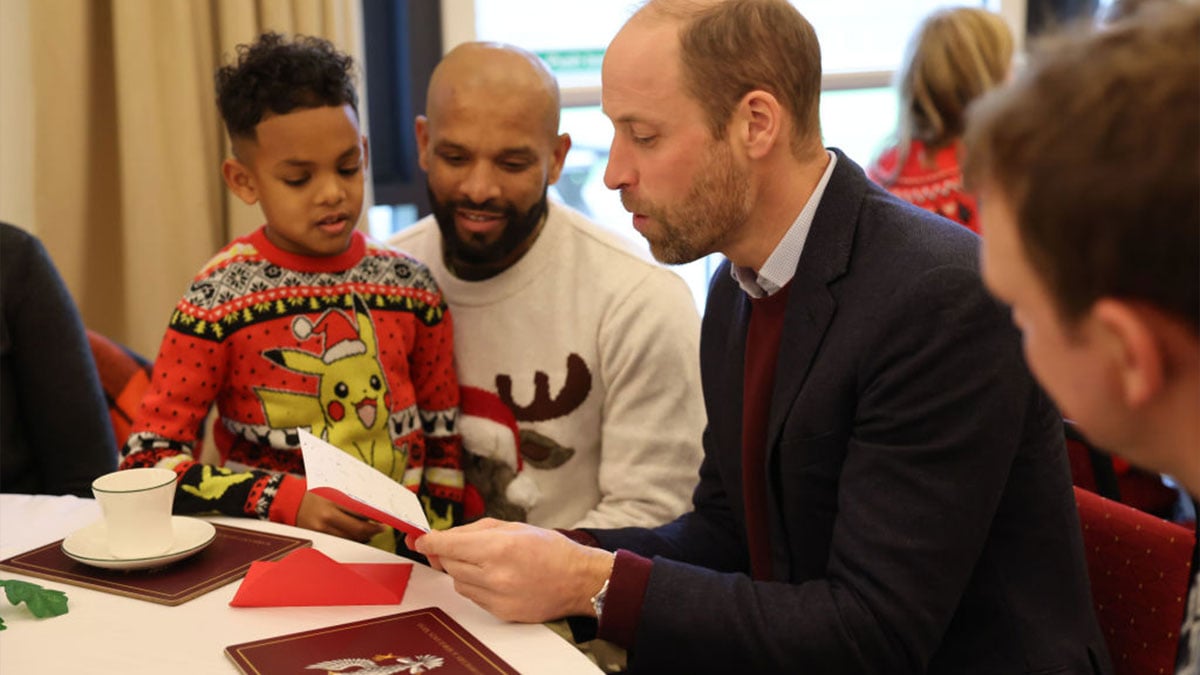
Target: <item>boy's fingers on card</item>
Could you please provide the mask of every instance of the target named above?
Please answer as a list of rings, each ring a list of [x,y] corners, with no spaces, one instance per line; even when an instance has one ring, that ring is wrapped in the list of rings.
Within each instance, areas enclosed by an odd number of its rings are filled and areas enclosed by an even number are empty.
[[[360,541],[366,541],[385,528],[380,524],[344,510],[331,501],[310,492],[305,494],[297,514],[296,525],[309,529],[323,532],[344,538]]]
[[[346,533],[347,538],[351,538],[360,541],[366,541],[384,529],[384,526],[369,520],[363,519],[352,515],[348,515],[348,520],[337,523]]]
[[[351,517],[361,521],[370,522],[374,522],[368,517],[354,512],[338,506],[337,508],[343,513]]]

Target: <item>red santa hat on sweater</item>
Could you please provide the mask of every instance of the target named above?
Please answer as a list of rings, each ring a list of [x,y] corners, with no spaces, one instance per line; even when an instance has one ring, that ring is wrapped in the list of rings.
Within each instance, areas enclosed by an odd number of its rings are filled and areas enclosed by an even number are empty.
[[[292,333],[302,342],[314,337],[322,339],[321,357],[326,364],[345,357],[365,353],[367,349],[365,343],[361,340],[355,323],[351,317],[341,310],[328,310],[319,317],[315,323],[305,315],[297,316],[292,323]]]
[[[524,466],[520,451],[519,430],[515,416],[496,394],[475,387],[461,386],[460,391],[460,417],[459,428],[465,449],[473,454],[501,462],[509,466],[516,475],[504,492],[508,501],[527,510],[533,507],[540,498],[540,492],[534,480],[523,472]]]

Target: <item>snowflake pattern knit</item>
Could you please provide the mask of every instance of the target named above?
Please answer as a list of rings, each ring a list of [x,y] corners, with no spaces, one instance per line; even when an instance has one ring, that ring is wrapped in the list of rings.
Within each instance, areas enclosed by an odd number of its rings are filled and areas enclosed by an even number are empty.
[[[926,154],[925,146],[919,141],[913,141],[902,169],[897,175],[896,168],[899,153],[895,146],[887,150],[867,169],[868,176],[897,197],[957,222],[978,234],[979,228],[976,217],[977,205],[974,197],[964,189],[957,144],[938,149],[934,154],[932,164],[928,165],[923,160]]]
[[[174,507],[178,513],[217,512],[294,524],[305,484],[296,428],[303,428],[369,464],[421,495],[434,528],[445,528],[460,518],[462,497],[461,442],[457,432],[458,388],[453,364],[452,321],[436,283],[423,265],[356,232],[346,252],[325,259],[291,254],[272,245],[261,229],[226,246],[202,269],[174,311],[156,361],[151,382],[123,451],[121,467],[158,466],[172,468],[181,477]],[[211,403],[219,410],[213,436],[222,466],[198,464],[193,449]]]

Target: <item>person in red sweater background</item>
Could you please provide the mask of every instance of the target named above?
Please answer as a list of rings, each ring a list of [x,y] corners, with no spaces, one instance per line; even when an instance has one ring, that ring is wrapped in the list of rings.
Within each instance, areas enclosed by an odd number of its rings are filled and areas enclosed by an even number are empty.
[[[225,183],[239,199],[261,207],[266,225],[224,247],[200,271],[172,314],[147,391],[122,452],[121,468],[154,466],[171,468],[180,476],[174,509],[180,513],[213,512],[278,521],[402,551],[393,532],[307,492],[296,429],[305,428],[420,494],[434,528],[460,522],[463,485],[461,440],[456,430],[459,391],[453,363],[452,320],[438,287],[424,264],[369,239],[355,229],[361,215],[368,146],[359,124],[352,59],[320,38],[265,33],[255,43],[239,46],[237,62],[217,70],[217,102],[232,143],[233,155],[221,166]],[[219,415],[213,431],[221,466],[198,463],[194,452],[198,433],[214,401]]]
[[[975,7],[960,7],[941,10],[927,17],[909,42],[903,66],[897,77],[899,116],[894,141],[867,169],[868,176],[896,196],[955,221],[978,233],[975,199],[964,190],[961,169],[961,138],[965,123],[965,112],[970,102],[1003,82],[1010,71],[1013,54],[1013,37],[1003,18],[994,13]]]

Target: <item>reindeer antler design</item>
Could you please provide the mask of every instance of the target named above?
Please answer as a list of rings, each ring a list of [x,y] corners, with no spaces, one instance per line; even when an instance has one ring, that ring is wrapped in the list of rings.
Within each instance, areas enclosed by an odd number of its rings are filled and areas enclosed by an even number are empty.
[[[516,403],[512,395],[512,377],[506,374],[497,374],[495,380],[498,395],[504,404],[510,408],[518,421],[535,422],[548,420],[567,415],[581,405],[586,399],[590,392],[592,377],[585,360],[574,352],[567,356],[567,374],[565,382],[557,395],[552,398],[549,391],[549,377],[544,371],[536,371],[534,376],[535,392],[533,401],[523,406]]]

